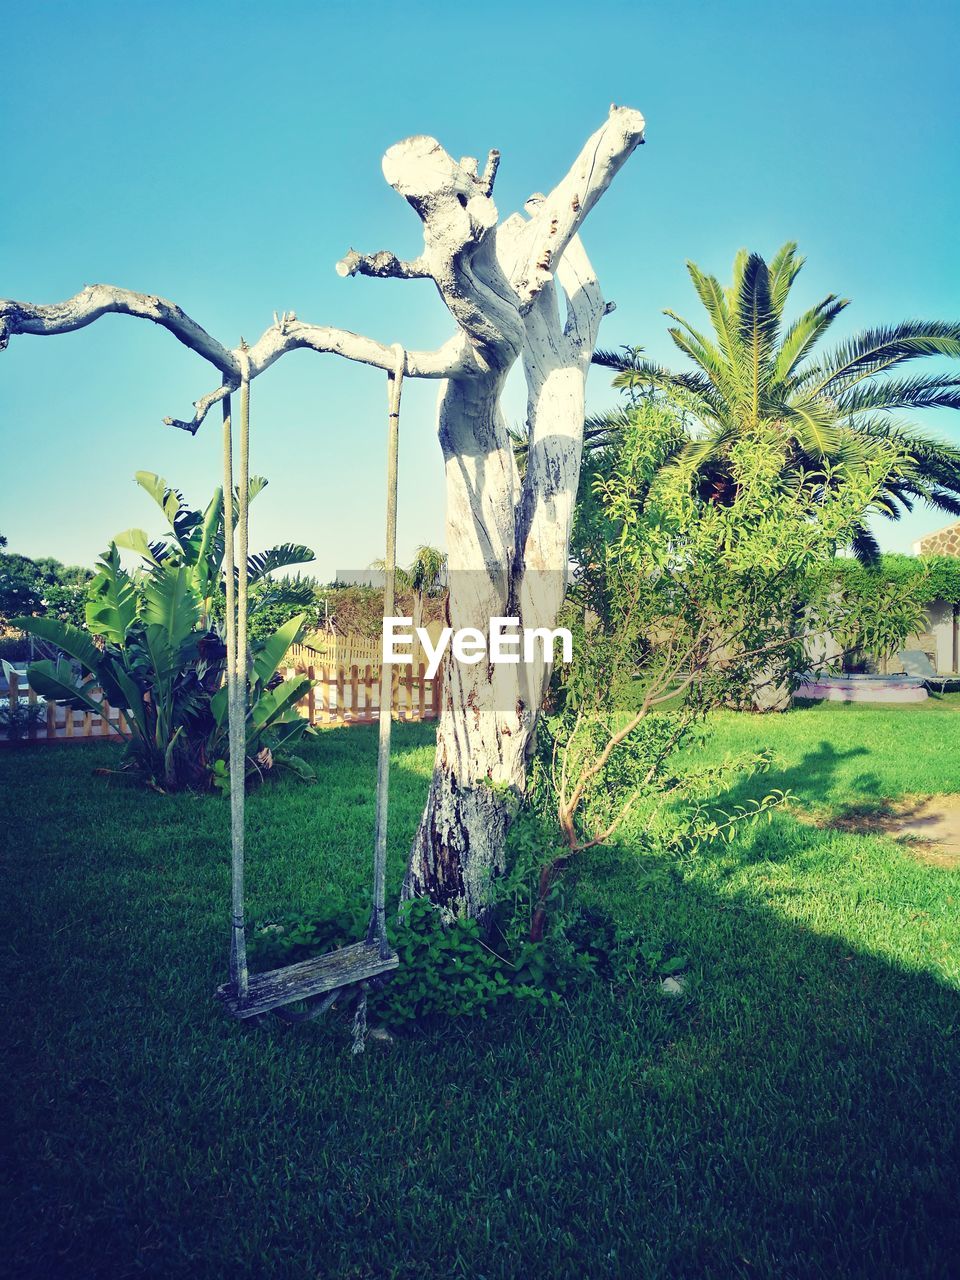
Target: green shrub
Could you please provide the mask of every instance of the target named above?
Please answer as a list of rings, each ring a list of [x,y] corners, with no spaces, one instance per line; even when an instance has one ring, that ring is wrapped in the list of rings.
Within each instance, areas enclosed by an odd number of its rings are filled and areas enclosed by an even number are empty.
[[[580,907],[555,926],[543,942],[522,941],[524,928],[513,928],[509,920],[490,943],[484,940],[477,921],[464,919],[445,922],[441,911],[424,898],[406,904],[388,929],[391,944],[397,953],[401,964],[380,987],[368,991],[369,1016],[394,1029],[452,1018],[486,1017],[494,1008],[510,1003],[551,1006],[589,980],[621,985],[681,971],[687,960],[658,945],[645,945],[638,935],[622,930],[605,914]],[[252,925],[247,951],[258,971],[281,967],[354,942],[365,930],[365,910],[339,908]]]
[[[19,741],[28,735],[31,728],[36,728],[43,720],[46,711],[42,705],[18,703],[17,705],[0,708],[0,728],[10,741]]]

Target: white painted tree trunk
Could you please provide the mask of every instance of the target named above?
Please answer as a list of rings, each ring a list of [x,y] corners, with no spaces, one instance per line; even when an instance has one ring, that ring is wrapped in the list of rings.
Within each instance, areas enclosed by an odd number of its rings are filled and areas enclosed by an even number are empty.
[[[523,363],[528,386],[527,463],[522,484],[499,415],[500,375],[472,381],[463,391],[451,379],[440,397],[440,438],[446,462],[450,625],[487,631],[491,617],[518,617],[521,627],[552,628],[564,596],[573,512],[581,463],[586,378],[600,320],[606,309],[581,244],[572,240],[557,271],[567,303],[567,323],[561,327],[556,289],[544,288],[524,318]],[[404,897],[426,896],[446,910],[483,920],[498,876],[505,871],[506,836],[515,807],[525,788],[527,763],[549,672],[548,664],[462,664],[449,659],[430,795],[416,835],[404,885]]]
[[[423,220],[424,251],[409,263],[386,251],[364,256],[351,249],[337,267],[339,274],[432,280],[458,328],[439,350],[405,352],[404,376],[441,379],[438,432],[445,459],[451,626],[487,630],[491,617],[519,617],[522,626],[552,626],[563,598],[573,506],[578,484],[584,415],[584,385],[601,317],[607,308],[577,235],[584,219],[643,137],[644,120],[638,111],[614,106],[551,193],[529,199],[525,211],[500,222],[492,194],[500,153],[491,152],[482,173],[472,157],[454,161],[433,138],[418,136],[392,146],[383,159],[383,174]],[[412,853],[404,890],[407,896],[425,893],[451,911],[483,917],[492,878],[501,872],[511,805],[505,793],[523,793],[529,749],[549,671],[545,665],[465,665],[449,662],[432,787]],[[212,406],[239,386],[241,366],[252,381],[288,352],[303,347],[394,371],[395,349],[363,335],[303,322],[284,312],[251,347],[228,349],[170,301],[107,285],[91,285],[66,302],[47,305],[0,300],[0,350],[17,334],[53,335],[75,330],[112,311],[155,322],[214,366],[222,383],[197,401],[192,419],[166,421],[195,433]],[[507,374],[521,355],[528,386],[528,460],[522,483],[499,405]],[[559,294],[567,306],[561,321]]]

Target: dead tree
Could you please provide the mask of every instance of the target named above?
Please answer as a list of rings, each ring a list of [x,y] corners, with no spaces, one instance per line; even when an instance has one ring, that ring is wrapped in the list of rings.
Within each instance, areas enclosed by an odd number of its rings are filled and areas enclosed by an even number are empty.
[[[474,159],[453,160],[433,137],[411,137],[390,148],[382,160],[385,178],[414,209],[423,223],[423,253],[410,262],[385,251],[365,255],[352,250],[336,265],[340,275],[432,280],[457,327],[454,335],[436,351],[406,351],[404,376],[439,379],[438,432],[445,463],[450,626],[487,631],[491,617],[517,617],[523,627],[552,627],[565,590],[571,522],[580,469],[585,383],[601,317],[609,310],[578,235],[581,223],[643,137],[644,119],[636,110],[615,106],[550,194],[532,196],[521,213],[500,221],[492,194],[500,154],[492,150],[482,171]],[[410,856],[405,896],[426,895],[449,910],[482,918],[488,903],[491,880],[503,871],[505,839],[513,806],[509,793],[522,793],[534,727],[548,676],[547,666],[448,663],[431,790]],[[45,306],[0,300],[0,350],[14,334],[54,335],[78,329],[111,312],[152,320],[218,369],[222,383],[196,402],[192,419],[165,421],[195,433],[211,407],[239,387],[242,357],[253,380],[289,351],[305,347],[391,371],[396,367],[396,349],[365,336],[301,321],[292,313],[274,317],[274,323],[250,347],[227,349],[171,301],[106,285],[92,285],[65,302]],[[521,478],[500,405],[506,377],[520,357],[528,386],[526,467]]]

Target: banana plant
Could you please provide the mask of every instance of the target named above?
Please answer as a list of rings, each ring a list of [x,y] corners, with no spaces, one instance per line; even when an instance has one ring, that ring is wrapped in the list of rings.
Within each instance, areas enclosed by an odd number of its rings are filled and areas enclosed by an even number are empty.
[[[100,712],[100,694],[123,713],[130,730],[128,751],[131,763],[152,786],[165,790],[215,784],[228,751],[222,649],[211,659],[203,642],[207,639],[203,616],[203,581],[181,557],[153,558],[142,571],[131,575],[121,567],[118,545],[112,542],[87,590],[86,624],[102,643],[96,643],[88,632],[50,617],[17,618],[16,626],[54,644],[63,656],[28,667],[29,684],[41,695],[65,705]],[[310,773],[302,761],[289,755],[289,748],[308,728],[295,706],[311,686],[306,676],[270,688],[280,663],[304,622],[302,614],[251,647],[246,745],[248,773],[262,774],[267,766],[287,764],[303,777]]]
[[[156,503],[168,521],[170,532],[168,538],[152,541],[142,528],[129,528],[116,537],[117,546],[139,554],[148,568],[160,564],[181,564],[188,571],[193,589],[199,597],[202,623],[207,624],[220,588],[225,542],[225,520],[222,488],[217,488],[204,511],[190,509],[182,495],[157,474],[139,470],[135,475],[136,482]],[[248,556],[247,573],[251,585],[261,580],[273,571],[309,562],[315,558],[312,550],[301,544],[285,543]],[[251,476],[249,484],[249,501],[253,500],[269,484],[265,477]],[[234,513],[238,510],[238,495],[234,494]]]
[[[296,705],[309,691],[312,682],[307,675],[298,675],[289,680],[276,680],[278,669],[286,654],[303,629],[306,616],[301,614],[289,620],[266,639],[252,644],[248,672],[248,691],[245,733],[246,775],[250,777],[279,765],[308,780],[314,776],[304,760],[289,753],[289,748],[309,730]],[[214,723],[208,745],[208,758],[215,760],[216,783],[223,791],[228,789],[227,753],[228,723],[227,689],[224,685],[211,699],[210,708]]]

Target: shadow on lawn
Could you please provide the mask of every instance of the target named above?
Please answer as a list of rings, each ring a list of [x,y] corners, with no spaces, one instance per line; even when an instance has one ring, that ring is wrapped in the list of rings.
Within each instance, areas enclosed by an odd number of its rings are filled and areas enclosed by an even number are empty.
[[[652,1059],[645,1078],[657,1087],[645,1103],[663,1110],[662,1157],[671,1168],[687,1161],[679,1196],[682,1211],[698,1223],[687,1253],[679,1249],[663,1274],[887,1275],[954,1275],[960,1252],[960,1211],[955,1190],[960,1168],[960,1118],[950,1101],[960,1086],[960,999],[956,990],[917,966],[907,940],[901,960],[871,954],[839,934],[840,921],[814,917],[809,924],[789,919],[793,895],[811,896],[800,887],[785,887],[776,894],[784,914],[748,891],[719,895],[687,878],[651,895],[638,918],[639,927],[691,957],[690,986],[677,1009],[647,1009],[639,1025]],[[703,1214],[697,1197],[705,1194],[725,1205],[734,1222],[723,1222],[716,1202]],[[849,911],[855,912],[859,891],[849,890]],[[743,848],[745,863],[759,851]]]
[[[864,745],[839,750],[827,740],[822,740],[817,748],[807,751],[799,760],[785,767],[774,766],[765,773],[744,778],[717,798],[718,806],[724,809],[761,798],[775,788],[790,792],[806,805],[817,809],[829,804],[838,778],[849,761],[869,757],[872,751]],[[874,772],[863,772],[843,780],[845,788],[864,800],[878,802],[883,799],[881,778]]]

